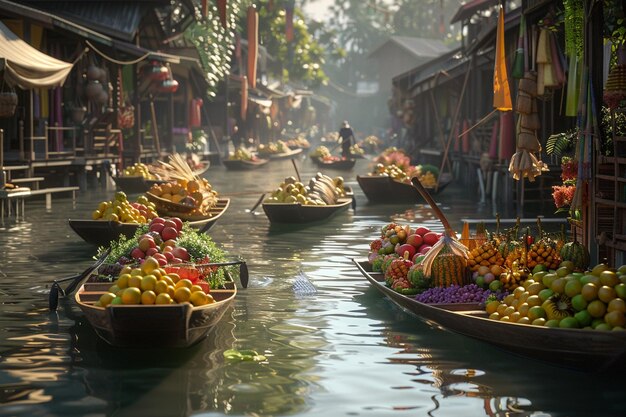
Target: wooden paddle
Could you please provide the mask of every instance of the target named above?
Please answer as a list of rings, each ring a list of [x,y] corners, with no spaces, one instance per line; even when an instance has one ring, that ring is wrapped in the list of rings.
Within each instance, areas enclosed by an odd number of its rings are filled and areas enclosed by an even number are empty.
[[[96,262],[81,273],[77,275],[56,280],[53,281],[49,294],[49,309],[55,311],[58,306],[59,295],[65,296],[71,294],[80,284],[85,279],[103,263],[109,254],[111,249],[108,249],[98,258]],[[64,289],[58,284],[68,281],[73,281]]]
[[[428,192],[423,186],[417,177],[414,177],[410,180],[413,186],[421,195],[431,207],[435,214],[439,219],[442,223],[448,235],[456,240],[457,239],[455,231],[452,228],[449,222],[442,211],[432,197]]]
[[[228,266],[239,265],[239,276],[241,284],[243,288],[247,288],[249,280],[249,274],[247,264],[245,261],[237,260],[239,261],[230,261],[215,263],[202,264],[202,266]]]

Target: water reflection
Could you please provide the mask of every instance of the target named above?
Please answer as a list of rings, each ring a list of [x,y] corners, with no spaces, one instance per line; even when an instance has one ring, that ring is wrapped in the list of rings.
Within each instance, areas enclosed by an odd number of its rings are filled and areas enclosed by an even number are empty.
[[[294,169],[288,161],[252,172],[233,173],[214,166],[205,174],[220,194],[231,194],[231,207],[209,233],[232,254],[246,258],[250,271],[250,286],[239,292],[233,306],[205,340],[188,350],[115,350],[99,339],[71,298],[61,299],[58,312],[48,313],[48,294],[50,282],[86,269],[97,249],[84,244],[67,225],[67,217],[87,218],[97,203],[112,196],[113,190],[96,189],[80,193],[74,206],[69,199],[53,198],[52,210],[45,210],[43,201],[27,203],[25,219],[0,226],[0,416],[221,416],[225,415],[364,416],[408,415],[459,416],[547,415],[554,417],[626,415],[626,405],[621,401],[626,383],[620,378],[575,373],[514,356],[485,344],[432,327],[403,312],[372,289],[353,266],[350,257],[365,258],[370,241],[378,235],[381,226],[391,221],[418,224],[440,231],[441,226],[423,202],[403,205],[369,205],[356,184],[355,175],[367,171],[367,161],[359,161],[353,172],[340,174],[356,189],[357,206],[322,223],[303,227],[277,227],[270,225],[261,209],[249,212],[264,190],[271,190]],[[440,195],[442,206],[457,231],[462,217],[488,217],[483,208],[466,200],[467,190],[450,186]],[[226,349],[253,349],[266,356],[265,362],[230,362],[222,355]],[[298,161],[301,178],[311,178],[319,169],[306,161]]]

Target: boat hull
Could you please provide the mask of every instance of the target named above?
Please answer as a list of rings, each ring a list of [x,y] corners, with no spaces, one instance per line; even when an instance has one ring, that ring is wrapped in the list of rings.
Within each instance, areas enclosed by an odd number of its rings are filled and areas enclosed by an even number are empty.
[[[348,209],[352,203],[352,198],[340,198],[337,204],[331,205],[303,205],[295,203],[265,203],[262,205],[265,213],[271,223],[294,223],[298,224],[307,223],[325,220],[331,217],[337,213]]]
[[[94,220],[70,219],[68,221],[71,228],[86,242],[97,246],[108,246],[112,240],[117,240],[122,236],[130,238],[134,235],[140,224],[128,223],[123,223],[116,221]]]
[[[221,319],[234,300],[237,292],[235,285],[231,282],[228,288],[223,290],[211,290],[211,294],[217,302],[205,306],[195,307],[189,303],[165,305],[122,305],[108,306],[104,308],[93,305],[111,284],[107,283],[87,283],[83,285],[75,295],[75,300],[98,335],[110,345],[120,347],[178,348],[191,346],[203,340]]]
[[[114,181],[117,187],[127,194],[138,194],[143,193],[149,190],[153,185],[158,184],[162,184],[167,181],[161,180],[150,180],[145,178],[141,176],[119,176],[113,178]]]
[[[403,202],[414,203],[422,201],[422,198],[418,191],[410,184],[396,181],[387,176],[370,175],[364,176],[357,176],[357,181],[362,190],[370,202],[379,203],[394,202],[392,203]],[[444,174],[437,189],[424,187],[432,194],[437,194],[443,191],[450,183],[452,178]]]
[[[319,167],[324,169],[350,171],[355,165],[357,159],[344,159],[335,161],[331,161],[327,162],[319,158],[315,157],[311,157],[311,160]]]
[[[620,369],[626,369],[626,331],[599,331],[583,329],[559,329],[490,320],[484,310],[477,304],[427,304],[419,302],[413,297],[400,294],[385,285],[383,275],[379,273],[372,273],[367,262],[359,262],[352,260],[370,284],[401,308],[414,314],[427,323],[436,325],[451,331],[495,345],[505,350],[528,357],[574,369],[593,371]]]
[[[226,159],[222,160],[222,164],[229,170],[233,170],[242,171],[255,169],[265,165],[269,162],[269,159],[258,159],[254,161],[238,160],[230,160]]]

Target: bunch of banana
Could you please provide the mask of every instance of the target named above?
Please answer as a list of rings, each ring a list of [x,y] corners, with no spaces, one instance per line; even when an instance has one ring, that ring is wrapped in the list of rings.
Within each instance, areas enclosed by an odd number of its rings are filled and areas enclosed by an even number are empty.
[[[336,204],[338,199],[345,196],[345,190],[343,186],[343,178],[337,177],[334,179],[322,173],[318,172],[315,177],[310,180],[309,185],[312,194],[319,196],[325,203],[331,205]]]

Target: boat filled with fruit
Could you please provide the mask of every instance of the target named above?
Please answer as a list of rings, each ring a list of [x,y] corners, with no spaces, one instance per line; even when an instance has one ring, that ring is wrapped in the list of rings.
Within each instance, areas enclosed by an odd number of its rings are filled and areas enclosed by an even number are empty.
[[[138,196],[134,202],[130,202],[125,192],[119,191],[115,193],[113,199],[100,202],[98,206],[92,213],[92,219],[68,219],[68,223],[74,232],[87,242],[97,246],[106,246],[112,241],[117,239],[122,235],[129,238],[134,235],[141,224],[146,224],[152,219],[158,216],[155,204],[149,201],[145,195]]]
[[[424,227],[414,228],[393,223],[382,228],[380,237],[372,241],[367,261],[354,263],[371,284],[398,305],[430,323],[498,346],[507,350],[544,361],[587,370],[620,369],[626,365],[626,266],[612,268],[604,264],[589,266],[589,255],[585,247],[575,240],[566,242],[564,236],[550,236],[542,231],[540,223],[534,236],[527,230],[518,238],[518,227],[503,233],[478,232],[474,237],[464,233],[458,241],[454,232],[444,223],[444,233],[435,233]]]
[[[347,170],[351,170],[354,166],[356,162],[356,158],[346,158],[334,155],[333,156],[327,146],[322,145],[317,147],[314,151],[309,154],[309,158],[319,167],[324,169]]]
[[[182,167],[188,168],[194,176],[201,176],[208,170],[210,163],[206,161],[200,161],[193,155],[187,158],[184,157],[179,154],[173,154],[169,156],[169,162],[159,161],[153,164],[147,164],[139,162],[123,169],[121,173],[113,178],[118,188],[129,194],[145,193],[151,187],[156,184],[160,184],[174,179],[181,168]]]
[[[75,295],[75,300],[98,335],[111,345],[125,347],[133,346],[156,347],[186,347],[199,342],[220,320],[238,293],[233,277],[239,264],[239,276],[242,286],[247,286],[247,268],[244,261],[227,261],[224,251],[215,244],[208,235],[199,232],[180,219],[156,217],[147,225],[142,225],[132,238],[121,237],[107,248],[100,247],[100,255],[105,256],[104,263],[90,274]]]
[[[270,160],[276,160],[291,159],[298,155],[302,153],[303,149],[298,147],[293,149],[289,148],[286,142],[281,140],[278,140],[274,142],[270,142],[266,144],[258,144],[257,151],[258,155],[262,158],[266,158]]]
[[[447,173],[440,174],[439,168],[429,164],[418,165],[411,165],[409,156],[402,150],[395,148],[388,148],[377,158],[374,170],[366,175],[357,175],[357,182],[370,202],[401,202],[414,201],[419,198],[419,193],[411,185],[411,178],[417,177],[425,189],[434,194],[441,192],[451,183],[452,179],[451,175]]]
[[[222,216],[229,207],[230,199],[226,198],[220,198],[207,179],[199,177],[183,159],[172,158],[170,163],[163,163],[161,169],[166,170],[169,180],[153,184],[148,191],[137,197],[135,202],[130,202],[125,192],[121,191],[116,192],[114,199],[107,201],[102,201],[92,213],[92,219],[68,219],[69,225],[84,240],[98,246],[105,246],[122,235],[132,237],[140,225],[144,225],[157,216],[177,217],[190,223],[189,225],[205,232]]]
[[[263,201],[262,207],[271,223],[308,223],[327,219],[340,211],[347,210],[354,201],[351,189],[345,186],[343,178],[339,176],[332,178],[319,172],[305,185],[294,177],[286,177],[271,195]]]
[[[228,158],[222,160],[222,164],[229,170],[247,170],[259,168],[269,162],[269,158],[261,158],[243,147],[239,147],[235,152],[229,154]]]
[[[158,214],[162,216],[178,217],[190,223],[190,225],[206,232],[224,213],[229,208],[230,198],[220,198],[218,193],[212,187],[207,178],[186,178],[178,179],[167,183],[154,185],[146,194],[149,201],[153,203]]]

